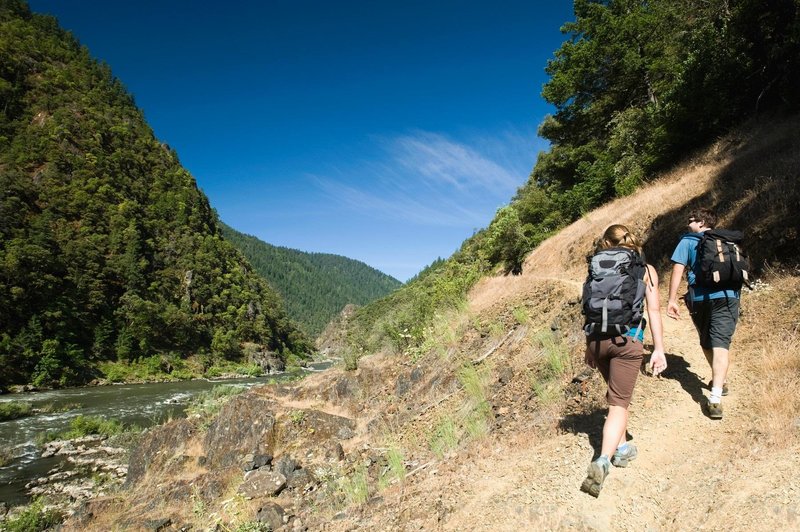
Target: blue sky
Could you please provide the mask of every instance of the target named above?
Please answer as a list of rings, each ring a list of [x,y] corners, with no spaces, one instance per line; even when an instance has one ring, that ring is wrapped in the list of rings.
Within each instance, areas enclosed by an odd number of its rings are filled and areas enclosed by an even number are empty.
[[[224,223],[272,244],[313,252],[334,253],[360,260],[404,282],[438,257],[448,257],[476,230],[484,227],[525,181],[546,142],[536,136],[537,125],[554,109],[540,98],[546,63],[564,39],[558,28],[573,18],[572,1],[249,1],[207,2],[180,0],[121,2],[105,0],[29,0],[32,11],[52,14],[125,84],[159,139],[175,148],[183,165],[192,173]]]

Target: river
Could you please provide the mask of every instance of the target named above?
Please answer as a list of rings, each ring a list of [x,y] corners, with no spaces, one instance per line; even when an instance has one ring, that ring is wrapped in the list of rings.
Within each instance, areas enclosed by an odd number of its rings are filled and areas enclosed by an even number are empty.
[[[42,476],[63,461],[63,457],[41,458],[41,452],[36,442],[37,436],[49,432],[59,432],[69,428],[70,421],[77,416],[98,416],[117,419],[127,425],[137,425],[144,428],[157,424],[171,418],[184,417],[186,408],[191,398],[199,393],[223,384],[234,384],[248,387],[284,381],[296,377],[297,373],[287,373],[265,377],[218,380],[200,380],[139,384],[130,384],[77,388],[0,396],[0,402],[13,401],[26,401],[36,410],[46,408],[54,413],[42,413],[27,417],[0,422],[0,446],[14,457],[8,464],[0,468],[0,502],[4,502],[10,506],[25,503],[28,499],[24,486],[32,480]],[[322,370],[328,367],[330,362],[313,363],[305,372]]]

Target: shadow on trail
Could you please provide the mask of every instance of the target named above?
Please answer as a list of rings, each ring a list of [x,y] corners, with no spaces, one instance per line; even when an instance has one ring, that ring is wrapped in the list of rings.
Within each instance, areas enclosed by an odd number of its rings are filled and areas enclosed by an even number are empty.
[[[602,444],[602,432],[607,412],[607,408],[599,408],[589,412],[578,412],[565,415],[559,423],[559,428],[564,431],[575,434],[586,434],[594,451],[593,460],[599,457]],[[661,374],[661,378],[676,380],[695,402],[701,405],[705,404],[705,397],[703,391],[706,387],[705,383],[694,371],[690,370],[691,364],[682,357],[674,354],[666,353],[667,365],[667,370]],[[625,434],[628,440],[633,439],[629,432]],[[643,363],[643,367],[649,362],[647,355]]]
[[[559,428],[567,432],[575,434],[586,434],[590,444],[594,450],[594,454],[591,459],[592,461],[599,457],[602,443],[602,433],[607,411],[607,409],[603,408],[589,412],[568,414],[561,419],[559,423]]]
[[[703,390],[706,386],[705,382],[693,371],[689,369],[691,366],[683,357],[667,353],[666,355],[667,363],[667,370],[661,374],[662,378],[671,379],[678,381],[683,389],[686,391],[695,402],[701,405],[705,404],[705,398],[703,394]]]

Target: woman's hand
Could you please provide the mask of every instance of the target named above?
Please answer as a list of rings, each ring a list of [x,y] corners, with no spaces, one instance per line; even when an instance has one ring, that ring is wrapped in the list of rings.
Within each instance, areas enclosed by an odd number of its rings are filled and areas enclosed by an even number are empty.
[[[657,376],[667,369],[667,364],[664,351],[655,349],[651,356],[649,365],[651,369],[653,376]]]

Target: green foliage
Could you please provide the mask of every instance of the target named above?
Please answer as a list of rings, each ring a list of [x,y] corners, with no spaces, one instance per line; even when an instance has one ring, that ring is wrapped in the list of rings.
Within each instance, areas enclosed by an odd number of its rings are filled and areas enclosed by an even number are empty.
[[[202,374],[188,364],[186,360],[174,353],[169,353],[147,357],[140,357],[132,361],[102,362],[98,364],[98,370],[104,378],[111,382],[133,382],[156,381],[183,380],[201,376]]]
[[[283,356],[307,357],[313,347],[286,315],[280,298],[252,269],[241,254],[221,236],[218,219],[192,176],[181,166],[174,151],[157,140],[122,84],[52,18],[31,14],[23,3],[1,0],[0,5],[0,249],[0,361],[0,384],[32,382],[42,386],[63,386],[83,383],[97,377],[100,362],[129,362],[177,353],[182,357],[209,351],[232,360],[241,358],[241,345],[248,341]]]
[[[531,388],[541,403],[547,405],[555,403],[559,398],[562,387],[562,378],[567,369],[566,365],[569,360],[569,353],[566,345],[554,337],[550,330],[541,330],[534,334],[534,348],[539,349],[539,354],[537,358],[541,360],[539,370],[531,373],[530,378]]]
[[[386,456],[388,465],[386,477],[388,479],[395,479],[400,482],[405,481],[406,471],[404,459],[402,452],[397,447],[393,446],[388,449]]]
[[[369,500],[370,492],[368,473],[363,466],[356,469],[350,476],[346,476],[341,479],[339,483],[340,488],[346,500],[349,504],[361,505]]]
[[[120,434],[127,431],[139,432],[139,427],[126,427],[123,423],[118,420],[105,418],[101,416],[87,416],[79,415],[70,421],[70,429],[59,433],[49,432],[43,435],[40,439],[40,443],[46,443],[51,441],[60,440],[73,439],[91,435],[98,435],[108,437]]]
[[[13,455],[9,449],[2,448],[4,449],[0,449],[0,467],[3,467],[9,464],[13,460]]]
[[[540,154],[529,183],[518,192],[515,202],[541,204],[545,195],[547,207],[533,210],[520,206],[520,224],[532,224],[534,233],[551,225],[551,219],[561,226],[613,197],[628,194],[655,172],[758,111],[769,109],[798,110],[798,100],[786,96],[800,88],[800,75],[796,72],[800,58],[800,19],[793,0],[779,0],[765,5],[754,0],[736,0],[724,3],[620,0],[605,2],[575,0],[576,21],[565,24],[561,31],[568,36],[546,68],[550,77],[541,95],[556,107],[556,113],[541,124],[540,134],[552,142],[550,152]]]
[[[426,329],[430,329],[435,322],[448,312],[463,309],[467,292],[486,270],[486,261],[472,257],[473,250],[464,248],[456,256],[421,274],[404,286],[385,298],[357,310],[348,331],[348,342],[362,353],[373,352],[385,347],[401,353],[419,353],[418,349],[426,339]]]
[[[6,401],[4,402],[0,402],[0,421],[10,420],[28,416],[32,414],[33,410],[30,403],[22,401]]]
[[[459,440],[458,431],[458,427],[454,419],[450,416],[445,416],[434,428],[429,438],[429,446],[432,452],[440,459],[446,454],[457,447]]]
[[[39,532],[47,530],[60,524],[63,519],[63,515],[57,510],[50,508],[45,508],[44,498],[37,498],[31,503],[25,509],[14,517],[2,522],[3,530],[9,532]]]
[[[288,316],[300,324],[311,337],[319,335],[327,324],[348,304],[364,305],[384,296],[402,285],[399,281],[359,261],[336,255],[320,253],[308,253],[283,247],[274,246],[261,241],[255,237],[243,234],[221,223],[222,235],[239,250],[253,266],[281,295],[286,305]]]
[[[220,385],[213,387],[210,391],[205,391],[195,396],[187,407],[186,411],[188,416],[199,418],[201,426],[207,426],[210,422],[219,412],[224,404],[234,396],[244,392],[247,388],[240,385]]]
[[[489,420],[492,414],[490,405],[486,398],[486,388],[489,377],[489,372],[486,366],[476,366],[472,364],[467,364],[461,368],[458,374],[459,381],[463,386],[467,396],[467,402],[462,414],[462,423],[465,433],[472,439],[477,439],[487,435],[489,428]]]
[[[530,321],[530,314],[527,308],[523,306],[518,306],[520,307],[516,307],[512,310],[512,314],[519,325],[524,325]]]
[[[554,338],[552,332],[548,330],[543,330],[536,333],[535,337],[535,341],[539,346],[545,362],[545,372],[548,377],[559,377],[564,373],[566,364],[569,358],[569,354],[566,345]]]

